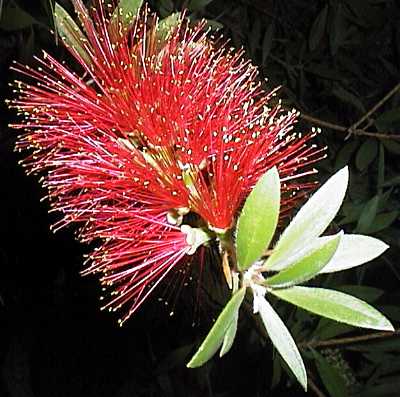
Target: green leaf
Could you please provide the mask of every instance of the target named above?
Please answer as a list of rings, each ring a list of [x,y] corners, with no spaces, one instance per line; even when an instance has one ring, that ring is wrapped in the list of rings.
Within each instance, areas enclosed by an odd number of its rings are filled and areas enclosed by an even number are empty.
[[[330,364],[325,357],[313,350],[313,356],[314,354],[317,369],[323,383],[328,392],[330,397],[342,397],[348,395],[345,380],[338,369]]]
[[[281,356],[305,390],[307,390],[307,377],[304,364],[296,344],[287,328],[279,316],[263,296],[254,295],[254,300],[267,332],[273,344]]]
[[[176,29],[179,24],[181,20],[181,13],[177,12],[172,14],[165,18],[160,21],[157,26],[157,40],[158,38],[160,44],[162,45],[169,37],[172,32]]]
[[[378,153],[378,145],[376,139],[367,139],[360,147],[356,155],[355,163],[358,170],[362,171],[366,169],[373,162],[376,157]]]
[[[269,270],[277,270],[282,269],[291,263],[291,256],[297,252],[302,250],[325,230],[334,218],[338,211],[343,201],[346,191],[348,183],[348,168],[345,167],[332,176],[323,186],[318,189],[299,211],[282,234],[271,255],[265,263],[265,267]]]
[[[374,259],[380,255],[390,247],[381,240],[368,236],[353,234],[344,234],[341,238],[337,249],[333,256],[326,266],[321,271],[321,273],[331,273],[347,269],[361,265]],[[319,239],[326,239],[326,236]]]
[[[229,351],[233,344],[236,335],[238,323],[238,311],[237,311],[232,321],[225,334],[220,353],[220,358],[224,355]]]
[[[279,216],[280,200],[280,182],[277,169],[274,167],[261,177],[247,199],[242,210],[238,220],[237,227],[236,243],[237,253],[238,268],[243,271],[260,258],[269,245],[275,232]]]
[[[357,225],[355,230],[359,233],[366,233],[373,222],[377,214],[380,197],[379,193],[378,195],[376,195],[366,203],[358,221]]]
[[[143,0],[120,0],[118,4],[114,10],[110,20],[109,31],[112,32],[121,29],[124,34],[134,25],[137,14],[143,3]]]
[[[378,214],[375,218],[371,225],[369,226],[365,232],[369,234],[373,234],[383,230],[387,228],[398,218],[400,213],[399,212],[399,211],[394,210],[396,211],[391,211],[386,213]]]
[[[349,295],[337,291],[320,288],[301,287],[296,286],[287,289],[275,290],[269,291],[281,299],[282,299],[306,310],[331,319],[358,327],[390,331],[394,330],[392,324],[377,310],[363,301]]]
[[[328,5],[325,5],[325,6],[320,12],[316,18],[311,28],[309,38],[309,46],[311,51],[315,50],[320,42],[325,32],[326,28],[328,12]]]
[[[352,326],[343,323],[339,323],[330,319],[322,317],[319,321],[318,325],[314,331],[313,335],[320,340],[330,339],[334,337],[348,333],[354,330]],[[367,302],[372,303],[378,300],[382,296],[384,292],[383,290],[371,287],[358,285],[342,285],[335,288],[340,291],[349,294]],[[389,317],[394,320],[397,320],[391,314]],[[381,308],[385,316],[389,313],[383,311],[382,307]]]
[[[209,360],[216,352],[223,342],[224,337],[236,315],[244,298],[246,289],[242,288],[236,292],[229,301],[219,316],[205,339],[197,351],[187,365],[187,367],[192,368],[199,367]]]
[[[57,3],[55,3],[55,12],[54,10],[56,28],[61,38],[67,47],[76,52],[82,59],[88,65],[92,64],[90,55],[84,47],[83,43],[87,42],[87,38],[78,26],[66,11]]]
[[[274,288],[284,288],[306,282],[318,274],[331,259],[333,257],[338,246],[343,233],[340,233],[334,236],[325,237],[324,239],[317,239],[316,244],[313,244],[304,256],[292,265],[286,268],[279,273],[265,280],[265,285]]]

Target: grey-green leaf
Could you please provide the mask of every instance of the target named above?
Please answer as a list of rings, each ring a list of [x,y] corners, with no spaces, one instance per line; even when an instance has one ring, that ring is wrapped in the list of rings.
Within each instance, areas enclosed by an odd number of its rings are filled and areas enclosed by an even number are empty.
[[[88,65],[92,64],[91,56],[85,48],[83,43],[88,42],[86,37],[79,27],[71,17],[65,10],[64,8],[57,3],[55,3],[55,9],[54,13],[55,19],[55,24],[58,32],[61,38],[67,47],[76,52],[82,59]]]
[[[280,182],[277,169],[274,167],[261,177],[247,199],[238,220],[236,238],[237,258],[239,270],[245,270],[253,263],[260,258],[269,245],[275,232],[279,216],[280,202]]]
[[[229,301],[219,316],[205,339],[197,351],[187,365],[187,367],[192,368],[198,367],[202,365],[210,359],[214,355],[221,345],[223,343],[224,337],[236,315],[244,298],[246,289],[242,288],[236,292]]]
[[[295,286],[287,289],[271,290],[271,293],[282,299],[306,310],[331,319],[358,327],[389,331],[393,331],[394,329],[391,323],[377,310],[365,302],[359,299],[341,292],[327,289]]]
[[[132,27],[135,22],[135,19],[139,10],[143,4],[143,0],[120,0],[113,13],[110,20],[110,27],[109,29],[110,33],[114,29],[118,29],[120,23],[120,27],[122,32],[126,32]]]
[[[182,17],[181,13],[177,12],[178,13],[174,13],[163,19],[158,23],[156,35],[157,35],[157,39],[160,45],[162,46],[165,41],[167,40],[170,35],[177,27],[180,23]]]
[[[265,267],[269,270],[274,270],[281,269],[293,262],[286,263],[288,259],[298,251],[304,250],[304,248],[324,231],[335,217],[343,201],[347,189],[349,173],[347,166],[335,173],[322,187],[321,186],[299,211],[282,234],[271,255],[265,263]]]
[[[238,323],[238,311],[237,311],[232,321],[225,334],[220,353],[220,357],[221,357],[227,353],[231,348],[233,344],[236,335]]]
[[[390,247],[381,240],[368,236],[353,234],[346,234],[341,237],[339,245],[335,253],[332,258],[324,268],[322,268],[321,273],[331,273],[347,269],[361,265],[374,259],[380,255]],[[327,237],[323,237],[320,239],[324,239]]]
[[[324,268],[334,255],[338,246],[343,233],[340,233],[336,235],[327,237],[323,239],[317,239],[317,244],[313,244],[305,255],[294,264],[286,268],[277,274],[266,279],[264,284],[273,288],[285,288],[305,282],[316,276]]]
[[[305,390],[307,389],[307,377],[304,364],[295,342],[289,331],[279,316],[264,297],[256,296],[254,298],[257,302],[257,306],[267,332],[273,344],[281,356]]]

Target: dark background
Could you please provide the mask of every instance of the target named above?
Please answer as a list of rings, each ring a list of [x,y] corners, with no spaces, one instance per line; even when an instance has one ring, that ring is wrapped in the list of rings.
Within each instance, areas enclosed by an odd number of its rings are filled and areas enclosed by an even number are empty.
[[[280,360],[257,330],[257,323],[245,312],[233,350],[224,359],[216,359],[198,370],[185,369],[185,364],[208,329],[226,296],[216,275],[206,275],[197,298],[196,272],[186,288],[174,287],[180,281],[172,278],[168,288],[159,290],[159,296],[168,297],[169,307],[155,298],[146,302],[136,316],[120,329],[113,315],[99,311],[100,288],[94,278],[79,276],[84,254],[89,250],[75,241],[73,231],[69,229],[53,235],[48,227],[57,217],[48,213],[48,204],[39,200],[44,194],[35,177],[27,177],[17,162],[23,157],[13,151],[16,133],[6,126],[17,118],[5,105],[2,99],[14,97],[9,84],[16,76],[8,69],[12,60],[33,64],[32,56],[44,48],[58,58],[72,62],[62,47],[56,45],[49,31],[52,27],[51,3],[47,0],[0,0],[1,9],[0,26],[0,140],[0,396],[10,397],[195,396],[299,396],[303,393],[282,367]],[[298,129],[308,131],[312,125],[323,128],[318,144],[328,146],[328,158],[318,165],[321,181],[348,162],[352,170],[349,193],[336,224],[347,231],[375,235],[392,246],[382,257],[360,268],[317,279],[316,284],[348,291],[372,303],[386,314],[398,328],[399,310],[400,182],[400,2],[393,0],[294,0],[180,1],[151,1],[151,6],[163,17],[188,5],[192,20],[205,17],[239,48],[243,46],[248,57],[259,66],[262,77],[268,77],[267,88],[283,85],[280,94],[285,106],[298,108],[303,114]],[[301,347],[311,382],[309,395],[325,396],[398,396],[400,388],[400,339],[387,335],[361,342],[358,336],[376,334],[317,318],[278,302],[277,307]],[[343,337],[354,339],[335,341],[328,349],[317,342]],[[59,2],[72,13],[69,1]],[[375,104],[381,104],[375,112],[368,112]],[[354,126],[366,114],[365,121]],[[170,317],[171,305],[175,313]]]

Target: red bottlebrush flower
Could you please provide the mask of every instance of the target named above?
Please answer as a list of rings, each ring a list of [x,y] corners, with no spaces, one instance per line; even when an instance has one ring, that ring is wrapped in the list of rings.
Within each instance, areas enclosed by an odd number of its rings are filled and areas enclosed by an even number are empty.
[[[265,93],[257,79],[257,69],[243,58],[242,51],[236,52],[212,38],[201,23],[192,28],[182,18],[166,38],[159,38],[159,24],[154,16],[142,11],[131,29],[125,32],[121,24],[109,25],[110,17],[101,4],[89,14],[80,0],[72,0],[86,35],[79,37],[81,49],[69,48],[82,68],[82,74],[77,74],[45,53],[37,69],[17,65],[14,69],[34,79],[34,83],[17,82],[19,95],[11,104],[25,115],[25,121],[16,126],[28,130],[16,143],[19,150],[32,149],[32,154],[23,162],[29,172],[42,173],[52,208],[62,214],[62,219],[55,225],[55,229],[74,223],[80,223],[79,237],[83,242],[99,241],[99,246],[89,257],[89,266],[85,273],[102,272],[102,283],[113,288],[110,308],[129,307],[123,320],[129,317],[171,269],[184,262],[206,238],[191,229],[189,225],[214,231],[226,231],[232,228],[241,205],[261,175],[274,166],[278,167],[284,190],[283,214],[294,202],[293,194],[312,186],[295,179],[313,172],[306,168],[321,157],[322,151],[306,143],[315,133],[301,137],[291,132],[297,116],[297,111],[284,113],[279,105],[269,108],[269,103],[275,92]]]

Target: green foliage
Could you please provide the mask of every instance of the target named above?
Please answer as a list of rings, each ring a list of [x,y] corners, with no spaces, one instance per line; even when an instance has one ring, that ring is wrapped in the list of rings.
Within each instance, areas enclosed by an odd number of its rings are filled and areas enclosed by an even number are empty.
[[[295,106],[303,112],[340,126],[351,126],[384,96],[398,82],[399,70],[400,27],[395,16],[399,14],[400,4],[392,1],[333,0],[329,2],[310,2],[306,0],[253,2],[247,0],[232,4],[219,0],[197,3],[201,5],[193,8],[198,16],[216,20],[224,26],[224,35],[230,38],[236,47],[244,46],[248,57],[261,69],[261,77],[268,77],[267,89],[280,85],[284,106]],[[354,286],[345,291],[371,303],[378,299],[377,306],[389,317],[399,321],[400,316],[396,307],[378,303],[385,300],[399,301],[396,292],[400,278],[397,268],[398,251],[400,246],[399,215],[399,165],[400,143],[390,139],[379,139],[379,149],[377,154],[371,141],[378,142],[376,138],[359,136],[345,132],[325,127],[318,140],[321,146],[328,144],[329,158],[319,166],[321,180],[344,166],[349,165],[350,182],[349,193],[336,221],[346,232],[372,234],[390,243],[391,249],[364,270],[353,269],[326,277],[320,277],[314,282],[319,286],[340,289],[342,284],[368,283],[382,289]],[[358,385],[348,390],[349,395],[372,396],[398,396],[400,365],[400,349],[394,338],[386,340],[387,344],[371,342],[354,346],[339,346],[340,350],[351,354],[351,361],[362,363],[356,367]],[[26,6],[27,2],[4,0],[0,28],[15,33],[22,46],[17,55],[22,58],[22,51],[32,54],[35,49],[46,47],[55,40],[41,33],[52,26],[51,15],[42,8]],[[304,311],[277,303],[277,310],[297,341],[323,340],[338,336],[358,333],[352,327],[322,318],[318,320]],[[361,127],[373,132],[399,133],[399,94],[388,99]],[[164,0],[154,2],[164,17],[180,7],[180,2]],[[254,355],[254,360],[265,363],[265,351],[257,350],[247,340],[240,348]],[[353,252],[366,262],[368,254],[365,246]],[[210,378],[206,370],[198,375],[200,384],[208,384]],[[281,373],[281,358],[274,358],[274,374]],[[326,382],[327,372],[317,368],[324,387],[330,392]],[[251,386],[258,390],[258,394],[265,393],[265,384],[253,382]],[[341,249],[339,244],[338,251],[322,272],[328,272]],[[162,368],[164,379],[173,380],[173,374]],[[311,124],[303,119],[301,127],[307,132]],[[274,386],[283,387],[280,376],[276,376]],[[315,359],[303,354],[308,367]],[[175,361],[175,367],[183,361],[181,354]],[[162,387],[158,394],[168,395]],[[4,16],[11,12],[15,17],[10,18]],[[349,235],[344,235],[341,240],[341,245]],[[268,362],[263,369],[269,371]],[[340,260],[344,267],[347,260]],[[205,289],[213,289],[210,283]],[[384,291],[380,301],[377,297]],[[174,350],[169,353],[174,359]]]
[[[234,317],[225,334],[224,338],[220,352],[220,358],[224,355],[229,351],[233,344],[236,335],[238,324],[238,311],[237,311],[234,316]]]
[[[279,290],[270,290],[274,295],[288,302],[319,315],[341,322],[355,326],[380,330],[393,331],[394,329],[391,323],[379,312],[371,306],[357,298],[351,296],[337,291],[320,288],[303,287],[297,286],[291,288]]]
[[[62,40],[63,40],[67,47],[78,54],[86,64],[90,65],[92,62],[90,55],[85,48],[83,44],[87,40],[86,37],[79,27],[75,22],[71,16],[67,13],[63,7],[56,3],[54,12],[55,18],[55,22],[57,30]]]
[[[269,303],[264,297],[260,297],[256,295],[254,299],[255,300],[255,304],[267,331],[269,337],[277,350],[305,390],[307,390],[307,377],[305,367],[299,351],[295,342],[289,331],[284,323]]]
[[[278,221],[280,205],[280,182],[278,173],[275,167],[265,174],[258,182],[248,197],[242,210],[237,223],[236,244],[238,267],[241,271],[245,270],[252,264],[261,257],[264,251],[268,248],[274,234]]]
[[[340,242],[336,251],[332,258],[326,266],[322,268],[321,273],[327,273],[340,271],[361,265],[370,261],[381,255],[389,246],[382,241],[372,237],[353,234],[346,234],[341,237]],[[328,237],[323,237],[320,239],[325,239]]]
[[[120,0],[117,6],[114,10],[110,20],[110,26],[117,28],[119,23],[121,24],[121,29],[124,31],[130,30],[128,29],[133,26],[137,14],[143,3],[143,0]]]
[[[334,255],[338,247],[342,235],[340,233],[334,236],[330,236],[323,239],[318,239],[314,245],[312,245],[305,255],[291,266],[287,267],[274,276],[270,277],[265,280],[265,285],[272,288],[285,288],[303,283],[311,279],[321,272],[325,266],[329,263],[331,259]]]
[[[237,322],[238,311],[245,295],[246,289],[242,288],[234,294],[221,313],[202,344],[187,365],[188,368],[193,368],[201,366],[213,356],[222,344],[223,344],[221,356],[228,351],[233,341],[235,327],[230,329],[231,322]],[[225,341],[225,336],[228,331],[228,336]]]
[[[158,26],[157,37],[160,41],[160,42],[164,42],[167,38],[170,33],[175,29],[179,22],[181,18],[181,14],[179,13],[175,13],[166,17],[160,21]]]
[[[283,232],[269,259],[261,266],[257,260],[268,249],[276,227],[280,203],[280,183],[276,168],[268,171],[255,186],[246,201],[238,222],[236,241],[238,264],[238,270],[241,274],[242,290],[250,286],[254,297],[254,312],[260,314],[268,335],[284,361],[303,387],[307,389],[307,380],[304,363],[294,340],[284,323],[264,296],[269,293],[306,310],[349,325],[380,330],[393,331],[393,326],[381,313],[365,302],[342,292],[320,288],[299,287],[298,284],[308,281],[323,271],[324,267],[329,266],[328,272],[333,272],[356,266],[381,254],[388,246],[378,240],[367,236],[350,235],[339,250],[341,239],[345,237],[342,232],[332,236],[319,237],[336,215],[342,203],[348,184],[348,169],[344,168],[331,177],[304,205]],[[203,343],[188,365],[190,367],[200,366],[210,359],[222,343],[221,356],[230,349],[237,330],[238,310],[243,299],[236,293],[227,304]],[[270,269],[269,265],[273,256],[280,258],[281,262],[279,273],[265,279],[262,273]],[[323,380],[330,393],[334,391],[333,383],[340,380],[334,377]],[[321,374],[327,369],[327,365],[323,360],[317,358],[317,366]],[[360,249],[365,251],[359,256],[355,253]],[[268,223],[262,221],[272,218]],[[301,236],[304,242],[300,246]]]
[[[304,248],[324,231],[332,221],[337,213],[343,201],[348,182],[348,169],[344,168],[329,179],[308,201],[299,211],[280,237],[271,255],[266,261],[265,266],[268,270],[279,270],[289,266],[296,257],[294,253],[303,251]]]

